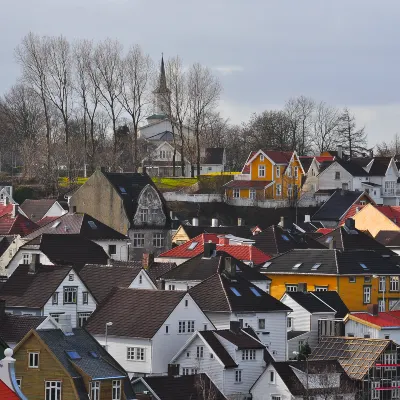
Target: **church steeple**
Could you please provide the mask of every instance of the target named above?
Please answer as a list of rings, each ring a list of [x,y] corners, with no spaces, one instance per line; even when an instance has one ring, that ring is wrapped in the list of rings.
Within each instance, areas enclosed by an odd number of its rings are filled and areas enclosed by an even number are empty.
[[[153,93],[155,96],[155,114],[165,114],[165,107],[169,100],[170,91],[167,86],[164,61],[162,53],[161,65],[157,89]]]
[[[169,93],[169,89],[167,87],[165,71],[165,67],[164,63],[163,54],[162,55],[160,71],[158,86],[154,93],[159,93],[164,94]]]

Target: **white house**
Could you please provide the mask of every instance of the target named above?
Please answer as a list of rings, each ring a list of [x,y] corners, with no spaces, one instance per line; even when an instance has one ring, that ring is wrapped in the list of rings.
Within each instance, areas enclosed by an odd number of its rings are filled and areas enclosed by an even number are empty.
[[[32,261],[30,265],[20,265],[2,287],[0,291],[0,297],[5,300],[6,304],[5,312],[17,315],[50,316],[57,321],[61,314],[70,314],[73,327],[82,326],[97,306],[95,299],[73,268],[66,266],[59,266],[39,265],[37,259]]]
[[[251,387],[264,370],[265,366],[264,355],[265,346],[256,338],[256,334],[250,329],[241,329],[239,322],[231,322],[230,329],[226,330],[205,331],[195,332],[175,356],[171,359],[171,364],[175,364],[179,371],[179,375],[190,375],[198,373],[206,373],[222,393],[227,397],[239,400],[247,397]]]
[[[106,345],[108,351],[131,376],[141,376],[145,374],[163,374],[167,373],[170,360],[196,330],[204,330],[215,329],[214,325],[202,311],[189,293],[175,291],[141,290],[126,288],[115,288],[87,322],[86,328],[102,345]]]
[[[27,199],[19,206],[19,212],[34,222],[45,221],[50,221],[51,219],[59,217],[67,213],[67,212],[56,199],[43,199],[35,200],[31,199]]]

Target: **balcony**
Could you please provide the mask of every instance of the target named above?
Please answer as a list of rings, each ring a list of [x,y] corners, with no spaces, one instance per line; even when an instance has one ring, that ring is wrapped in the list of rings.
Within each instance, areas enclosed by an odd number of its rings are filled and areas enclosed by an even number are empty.
[[[382,197],[396,197],[400,196],[400,189],[391,189],[387,190],[382,190],[382,194],[381,192]]]

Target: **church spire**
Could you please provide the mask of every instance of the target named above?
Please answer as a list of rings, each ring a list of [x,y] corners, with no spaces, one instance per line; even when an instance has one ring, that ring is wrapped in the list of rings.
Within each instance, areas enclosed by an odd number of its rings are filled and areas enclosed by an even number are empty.
[[[158,86],[154,93],[165,94],[169,92],[169,91],[167,87],[166,78],[164,61],[163,56],[163,52],[162,54],[161,65],[160,69],[160,73]]]

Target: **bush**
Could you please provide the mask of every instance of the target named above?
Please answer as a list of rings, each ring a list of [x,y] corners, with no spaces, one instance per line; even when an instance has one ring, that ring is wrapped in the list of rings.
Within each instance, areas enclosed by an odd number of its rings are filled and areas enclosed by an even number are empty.
[[[30,199],[34,198],[34,190],[30,187],[22,186],[18,186],[20,187],[15,188],[13,192],[13,197],[15,201],[19,204],[22,204],[26,199]]]

